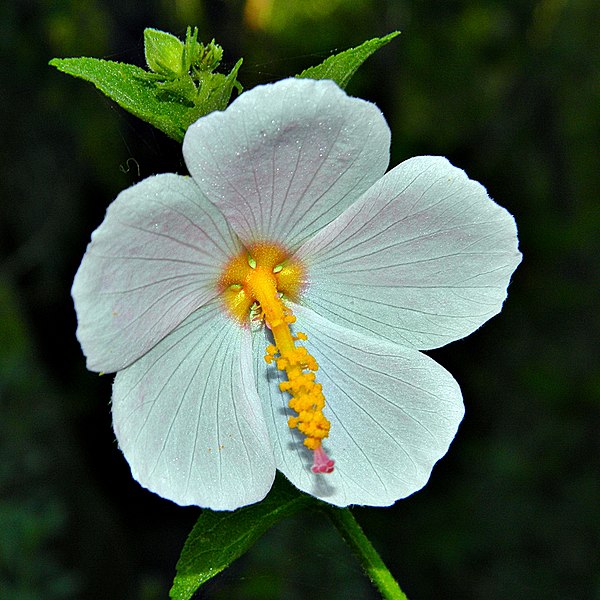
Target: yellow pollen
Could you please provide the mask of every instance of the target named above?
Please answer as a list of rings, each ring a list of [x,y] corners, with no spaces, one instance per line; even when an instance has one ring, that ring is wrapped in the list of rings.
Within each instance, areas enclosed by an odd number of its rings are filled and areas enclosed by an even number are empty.
[[[315,382],[318,363],[305,347],[296,343],[308,340],[306,334],[301,332],[292,333],[290,327],[297,319],[283,302],[283,298],[298,300],[304,279],[305,270],[301,262],[291,256],[279,245],[259,242],[233,258],[225,268],[219,281],[219,288],[228,311],[245,326],[250,320],[263,321],[271,330],[275,343],[267,346],[264,359],[286,373],[287,380],[279,384],[280,390],[290,395],[289,406],[297,415],[288,419],[289,428],[297,429],[305,436],[304,445],[314,452],[313,473],[330,473],[333,469],[333,464],[322,448],[322,440],[329,435],[330,423],[324,415],[325,401],[321,385]]]

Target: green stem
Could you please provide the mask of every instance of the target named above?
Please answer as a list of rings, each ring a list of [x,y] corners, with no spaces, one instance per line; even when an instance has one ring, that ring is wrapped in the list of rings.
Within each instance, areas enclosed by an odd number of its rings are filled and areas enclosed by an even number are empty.
[[[341,509],[332,507],[327,507],[326,511],[335,526],[356,555],[366,573],[385,600],[408,600],[377,552],[348,508]]]

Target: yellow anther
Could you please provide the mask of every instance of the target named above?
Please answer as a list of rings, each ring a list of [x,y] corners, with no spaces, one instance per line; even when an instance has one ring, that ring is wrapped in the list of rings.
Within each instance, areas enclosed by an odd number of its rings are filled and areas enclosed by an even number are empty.
[[[306,438],[304,441],[304,445],[310,449],[312,450],[316,450],[321,445],[321,441],[315,438]]]
[[[330,423],[324,415],[325,399],[322,392],[322,386],[315,382],[316,377],[314,372],[319,367],[316,361],[305,347],[292,345],[289,349],[283,350],[278,348],[281,357],[276,362],[277,369],[286,371],[288,380],[279,384],[280,390],[288,393],[292,396],[288,404],[298,415],[290,418],[288,424],[290,428],[296,428],[305,435],[304,445],[313,450],[319,447],[322,439],[329,435]],[[306,340],[307,336],[302,333],[302,339]]]

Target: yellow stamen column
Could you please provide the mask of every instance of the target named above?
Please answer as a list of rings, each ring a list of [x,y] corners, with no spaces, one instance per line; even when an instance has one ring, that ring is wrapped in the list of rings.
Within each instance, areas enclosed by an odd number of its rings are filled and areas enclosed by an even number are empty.
[[[330,423],[324,415],[325,399],[322,392],[322,385],[315,382],[315,371],[319,368],[317,363],[304,346],[297,346],[295,342],[307,340],[306,335],[301,333],[294,337],[289,326],[297,320],[288,308],[284,306],[277,288],[275,269],[269,265],[262,265],[253,259],[248,259],[250,268],[244,282],[248,294],[259,303],[262,315],[273,335],[275,345],[267,347],[265,359],[269,364],[274,362],[277,368],[286,373],[287,381],[280,383],[280,390],[290,394],[289,407],[298,414],[288,420],[289,428],[296,428],[305,436],[304,445],[314,451],[314,461],[312,469],[314,473],[328,473],[332,471],[334,462],[328,457],[322,447],[322,440],[329,435]]]

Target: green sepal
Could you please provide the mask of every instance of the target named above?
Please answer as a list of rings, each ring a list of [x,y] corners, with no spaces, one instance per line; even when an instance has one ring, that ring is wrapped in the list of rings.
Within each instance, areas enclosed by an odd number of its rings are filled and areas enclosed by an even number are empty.
[[[242,91],[242,87],[236,79],[238,71],[242,63],[242,59],[240,59],[230,74],[226,75],[218,73],[197,73],[200,84],[197,94],[197,104],[203,106],[206,114],[215,110],[224,110],[228,104],[234,87],[237,89],[238,93]],[[193,122],[202,115],[198,115],[192,122]]]
[[[144,47],[146,62],[149,68],[157,74],[170,78],[177,78],[187,74],[189,67],[184,64],[184,43],[179,40],[176,36],[156,29],[148,28],[144,30]]]
[[[222,571],[243,554],[271,527],[284,518],[292,515],[305,507],[319,504],[315,499],[298,491],[282,476],[278,474],[272,489],[264,500],[259,503],[230,512],[216,512],[204,509],[187,539],[176,567],[177,573],[170,591],[170,599],[175,600],[189,600],[201,585]]]
[[[329,57],[321,64],[308,68],[295,77],[301,78],[318,79],[329,79],[335,81],[341,88],[345,88],[352,77],[362,63],[379,49],[387,44],[393,39],[401,33],[397,31],[380,38],[374,38],[365,42],[359,46],[347,50],[335,55]]]
[[[234,87],[241,89],[237,80],[237,74],[242,62],[241,58],[228,75],[216,73],[203,73],[204,78],[199,88],[192,89],[187,81],[188,73],[182,78],[165,81],[163,76],[145,70],[133,65],[93,58],[81,58],[51,59],[50,65],[65,73],[93,83],[97,88],[127,111],[156,127],[175,140],[181,142],[188,127],[200,117],[215,110],[224,110],[229,102]]]

